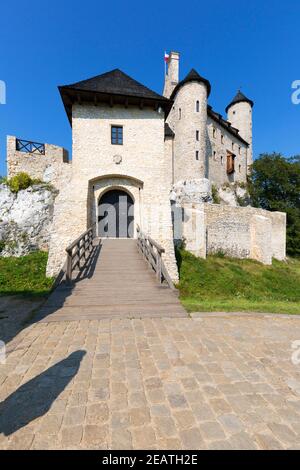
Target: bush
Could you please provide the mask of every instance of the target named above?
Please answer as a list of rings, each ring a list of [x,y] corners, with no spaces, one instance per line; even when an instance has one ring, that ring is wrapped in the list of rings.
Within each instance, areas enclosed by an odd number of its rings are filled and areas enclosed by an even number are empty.
[[[20,191],[20,190],[24,190],[31,186],[35,184],[40,184],[43,182],[39,179],[35,179],[31,178],[28,174],[24,172],[21,172],[11,178],[3,177],[1,180],[1,182],[7,185],[13,193],[16,193]]]
[[[216,204],[220,204],[221,201],[219,196],[217,187],[214,185],[212,185],[212,195],[213,203]]]

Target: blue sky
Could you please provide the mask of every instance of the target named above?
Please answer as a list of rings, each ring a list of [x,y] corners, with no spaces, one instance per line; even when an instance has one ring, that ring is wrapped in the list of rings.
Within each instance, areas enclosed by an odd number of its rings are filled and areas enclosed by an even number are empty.
[[[144,2],[134,0],[107,2],[92,0],[79,1],[75,0],[27,1],[5,0],[0,7],[1,22],[0,35],[0,80],[5,81],[7,88],[7,105],[0,105],[0,174],[5,174],[6,135],[11,134],[25,139],[56,144],[71,149],[71,130],[58,93],[57,86],[78,81],[118,67],[157,92],[162,92],[164,71],[163,50],[175,50],[181,53],[181,79],[193,67],[202,75],[211,81],[212,89],[210,103],[218,112],[225,114],[224,109],[240,86],[245,94],[255,101],[254,116],[254,154],[276,151],[289,155],[300,154],[300,107],[291,103],[291,83],[300,78],[299,61],[299,33],[300,1],[250,0],[229,1],[217,0],[213,2],[188,0],[184,2],[173,0]]]

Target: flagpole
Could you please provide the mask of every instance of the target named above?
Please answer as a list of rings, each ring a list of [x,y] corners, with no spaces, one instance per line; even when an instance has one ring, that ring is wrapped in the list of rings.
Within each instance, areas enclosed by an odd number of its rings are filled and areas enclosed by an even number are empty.
[[[167,52],[166,54],[166,49],[165,52],[164,58],[165,72],[165,77],[167,73],[167,69],[166,56]]]

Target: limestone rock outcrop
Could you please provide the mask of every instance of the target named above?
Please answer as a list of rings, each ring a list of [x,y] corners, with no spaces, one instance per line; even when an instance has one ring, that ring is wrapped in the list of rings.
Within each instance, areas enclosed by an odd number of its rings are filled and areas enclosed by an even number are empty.
[[[51,186],[43,184],[35,185],[17,193],[13,193],[8,186],[4,184],[0,184],[0,255],[5,257],[12,256],[21,257],[37,249],[44,250],[48,249],[55,197],[58,193]]]
[[[212,202],[212,197],[211,184],[209,180],[205,178],[200,178],[202,179],[197,179],[180,181],[173,185],[170,196],[170,200],[176,202],[177,204],[186,203],[195,203]]]

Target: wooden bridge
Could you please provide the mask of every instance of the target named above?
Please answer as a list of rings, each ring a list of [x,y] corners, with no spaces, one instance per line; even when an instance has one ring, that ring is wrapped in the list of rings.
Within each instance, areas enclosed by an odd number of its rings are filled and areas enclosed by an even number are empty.
[[[68,255],[68,260],[66,272],[66,282],[62,282],[50,296],[38,314],[38,321],[50,322],[112,318],[174,317],[186,317],[187,315],[178,298],[178,292],[174,287],[162,260],[163,248],[150,238],[139,232],[139,240],[129,239],[113,239],[93,240],[91,229],[86,232],[67,249]]]

